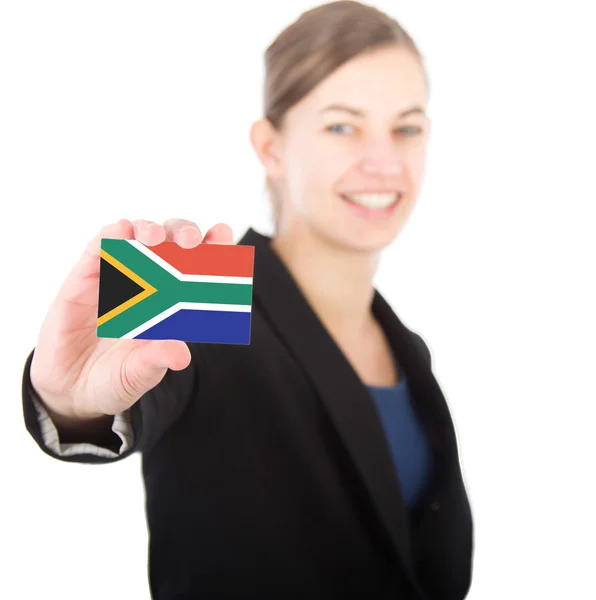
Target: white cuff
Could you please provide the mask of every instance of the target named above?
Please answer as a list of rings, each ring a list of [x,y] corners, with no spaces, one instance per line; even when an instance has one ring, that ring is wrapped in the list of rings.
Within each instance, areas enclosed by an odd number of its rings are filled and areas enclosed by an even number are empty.
[[[60,456],[70,456],[80,454],[91,454],[107,458],[117,457],[131,447],[134,440],[134,434],[131,423],[130,408],[122,413],[114,415],[114,421],[111,429],[121,438],[122,444],[118,453],[102,447],[89,443],[67,443],[61,444],[59,441],[59,436],[55,425],[51,419],[45,408],[33,393],[32,400],[38,414],[38,420],[45,445],[56,454]]]

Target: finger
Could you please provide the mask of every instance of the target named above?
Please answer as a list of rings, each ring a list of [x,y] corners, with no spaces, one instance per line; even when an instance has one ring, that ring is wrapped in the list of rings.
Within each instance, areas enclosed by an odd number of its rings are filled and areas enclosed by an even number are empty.
[[[133,221],[134,231],[134,237],[140,242],[148,246],[156,245],[163,242],[166,238],[166,233],[163,226],[150,220],[140,219]]]
[[[187,248],[191,248],[197,246],[202,240],[202,234],[197,224],[190,220],[173,218],[164,222],[164,227],[166,231],[166,240],[175,242],[182,247]]]
[[[134,234],[133,225],[129,219],[120,219],[117,223],[113,223],[102,227],[88,245],[87,251],[91,256],[93,258],[99,258],[101,247],[101,238],[124,239],[133,239]]]
[[[133,226],[130,220],[122,219],[117,222],[102,227],[88,244],[80,259],[73,268],[72,273],[78,277],[88,277],[99,275],[100,264],[101,238],[126,239],[133,239]]]
[[[114,362],[120,365],[119,379],[128,398],[127,405],[132,400],[136,400],[147,391],[153,388],[160,382],[168,368],[175,370],[181,370],[187,367],[190,363],[191,358],[190,351],[186,343],[178,340],[163,340],[159,341],[152,341],[148,344],[142,345],[132,349],[123,346],[118,350],[124,354],[123,358]]]
[[[208,230],[203,240],[204,243],[221,244],[233,244],[233,233],[231,227],[224,223],[218,223]]]
[[[178,340],[154,340],[149,343],[140,353],[147,366],[155,368],[166,367],[173,370],[181,370],[185,368],[189,365],[191,358],[190,350],[186,342]]]

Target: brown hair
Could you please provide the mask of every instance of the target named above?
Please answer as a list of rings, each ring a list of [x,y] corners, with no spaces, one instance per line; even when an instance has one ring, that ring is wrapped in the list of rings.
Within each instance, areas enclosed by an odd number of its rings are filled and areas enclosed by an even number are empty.
[[[282,130],[286,111],[303,98],[329,75],[347,61],[362,53],[390,45],[398,45],[409,49],[419,60],[424,70],[424,58],[409,35],[396,20],[374,7],[351,0],[341,0],[318,6],[303,13],[298,19],[283,30],[266,50],[264,57],[265,65],[264,102],[264,115],[278,131]],[[275,227],[278,226],[280,198],[272,180],[266,177],[266,189],[272,204]]]

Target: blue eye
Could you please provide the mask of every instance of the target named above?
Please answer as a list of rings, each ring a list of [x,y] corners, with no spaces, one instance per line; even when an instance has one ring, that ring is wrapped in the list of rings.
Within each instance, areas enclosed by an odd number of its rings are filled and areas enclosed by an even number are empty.
[[[350,127],[352,126],[345,124],[340,123],[331,125],[326,129],[329,131],[337,131],[333,128]]]
[[[409,136],[421,134],[423,130],[421,127],[403,127],[396,130],[397,133],[404,133]],[[326,127],[327,131],[342,133],[341,128],[351,128],[352,126],[348,124],[341,123],[337,123]]]
[[[409,135],[414,135],[422,133],[422,128],[420,127],[405,127],[398,129],[398,132],[403,132],[401,131],[408,130],[412,131],[414,132]]]

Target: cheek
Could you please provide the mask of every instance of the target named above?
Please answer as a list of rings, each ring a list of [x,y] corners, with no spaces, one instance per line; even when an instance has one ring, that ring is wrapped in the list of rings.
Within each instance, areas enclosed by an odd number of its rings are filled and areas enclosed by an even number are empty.
[[[321,205],[335,193],[340,186],[342,178],[349,169],[350,164],[340,155],[311,150],[308,152],[304,152],[299,163],[295,162],[292,169],[291,186],[297,202],[304,206]]]
[[[408,164],[409,172],[412,178],[417,181],[421,178],[424,172],[425,164],[426,150],[424,145],[420,143],[420,145],[413,149],[413,150],[408,158]]]
[[[336,145],[330,148],[322,144],[323,147],[314,149],[310,154],[308,158],[309,166],[309,179],[313,186],[317,188],[317,194],[329,196],[341,188],[342,181],[346,178],[346,174],[354,168],[355,158],[345,148],[341,148]]]

